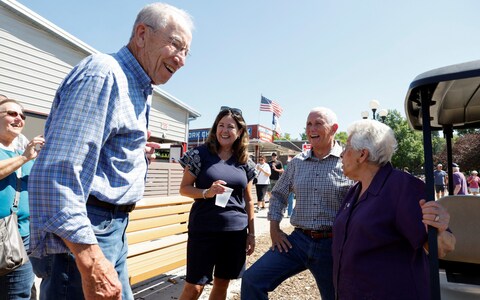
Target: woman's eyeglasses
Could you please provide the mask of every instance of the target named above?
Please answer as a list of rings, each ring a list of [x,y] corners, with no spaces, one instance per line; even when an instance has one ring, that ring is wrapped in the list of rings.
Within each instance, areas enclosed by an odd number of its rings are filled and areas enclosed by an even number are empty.
[[[240,109],[236,108],[231,108],[227,106],[222,106],[221,109],[221,111],[223,111],[227,110],[231,112],[232,114],[236,114],[240,116],[242,116],[242,111]]]
[[[9,110],[4,110],[6,111],[1,111],[1,113],[5,113],[10,116],[16,118],[17,116],[21,116],[19,117],[23,120],[27,119],[26,118],[26,116],[22,113],[18,113],[17,111]]]

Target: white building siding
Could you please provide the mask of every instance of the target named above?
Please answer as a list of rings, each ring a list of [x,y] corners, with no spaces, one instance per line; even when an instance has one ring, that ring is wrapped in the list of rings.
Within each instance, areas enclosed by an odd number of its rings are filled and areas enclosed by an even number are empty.
[[[188,122],[188,115],[187,111],[179,109],[178,106],[167,100],[160,95],[154,93],[152,104],[152,108],[150,114],[150,123],[149,128],[152,132],[152,136],[153,136],[179,142],[184,142],[188,140],[188,136],[186,135]]]
[[[76,51],[66,43],[47,32],[35,28],[17,15],[5,10],[0,10],[0,90],[11,98],[15,98],[23,104],[26,110],[42,114],[48,114],[50,110],[52,101],[56,90],[61,81],[75,64],[88,55],[87,53]]]

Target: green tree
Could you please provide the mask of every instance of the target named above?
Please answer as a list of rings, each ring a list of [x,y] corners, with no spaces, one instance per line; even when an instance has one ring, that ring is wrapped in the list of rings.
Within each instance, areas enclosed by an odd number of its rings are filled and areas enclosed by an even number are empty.
[[[341,144],[346,145],[347,141],[347,133],[345,132],[337,132],[335,136],[335,140],[339,141]]]
[[[467,129],[460,129],[455,131],[457,131],[457,135],[459,136],[463,136],[469,134],[471,134],[480,133],[480,129],[476,128],[471,128]]]
[[[432,146],[433,156],[439,155],[442,151],[444,151],[446,146],[446,142],[444,138],[440,136],[440,131],[433,131],[432,134]],[[434,163],[435,165],[436,161],[434,158]]]
[[[480,170],[480,159],[478,155],[478,149],[480,149],[480,133],[469,133],[471,134],[466,134],[455,139],[452,146],[452,156],[454,162],[460,165],[461,171],[469,173],[472,170]],[[440,162],[447,163],[447,155],[445,147],[444,147],[443,151],[438,154],[434,156],[434,162]]]
[[[385,124],[393,129],[398,145],[397,150],[392,158],[392,164],[397,168],[402,169],[407,166],[411,172],[420,173],[424,162],[423,141],[421,132],[415,131],[409,127],[407,120],[396,110],[390,110],[385,120]]]
[[[290,133],[285,133],[281,135],[280,136],[280,137],[275,136],[277,135],[272,136],[274,137],[274,140],[291,140],[291,136]]]
[[[306,134],[307,129],[305,127],[302,134],[301,132],[300,135],[300,140],[302,141],[306,141],[307,139],[307,132]]]

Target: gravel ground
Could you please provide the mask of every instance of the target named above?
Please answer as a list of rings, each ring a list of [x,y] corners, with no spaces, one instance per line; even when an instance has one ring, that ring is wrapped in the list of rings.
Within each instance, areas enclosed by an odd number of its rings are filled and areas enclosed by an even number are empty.
[[[306,300],[321,299],[315,280],[309,271],[305,271],[290,278],[277,287],[273,292],[269,293],[269,299],[274,300]],[[256,248],[254,254],[248,257],[247,268],[265,253],[271,245],[270,237],[268,233],[264,233],[256,238]],[[230,300],[240,300],[240,290],[241,280],[236,280],[231,282],[227,299]],[[207,299],[210,292],[211,286],[206,286],[201,298],[202,299]],[[290,226],[283,227],[283,230],[288,233],[294,229]]]

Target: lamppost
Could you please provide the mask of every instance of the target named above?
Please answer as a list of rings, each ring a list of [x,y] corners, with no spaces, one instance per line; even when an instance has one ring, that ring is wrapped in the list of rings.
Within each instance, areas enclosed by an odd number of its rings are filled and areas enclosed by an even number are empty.
[[[375,100],[371,100],[369,103],[369,106],[372,111],[373,114],[372,119],[375,120],[376,120],[376,112],[380,105],[379,101]]]
[[[382,123],[385,123],[386,116],[388,115],[388,111],[385,109],[381,109],[380,111],[379,109],[378,115],[381,119]]]
[[[388,110],[384,109],[379,110],[380,104],[378,100],[372,100],[369,102],[369,106],[373,113],[372,118],[374,120],[378,120],[384,123],[387,115],[388,115]],[[368,111],[362,111],[361,114],[362,119],[368,119],[369,113]]]

